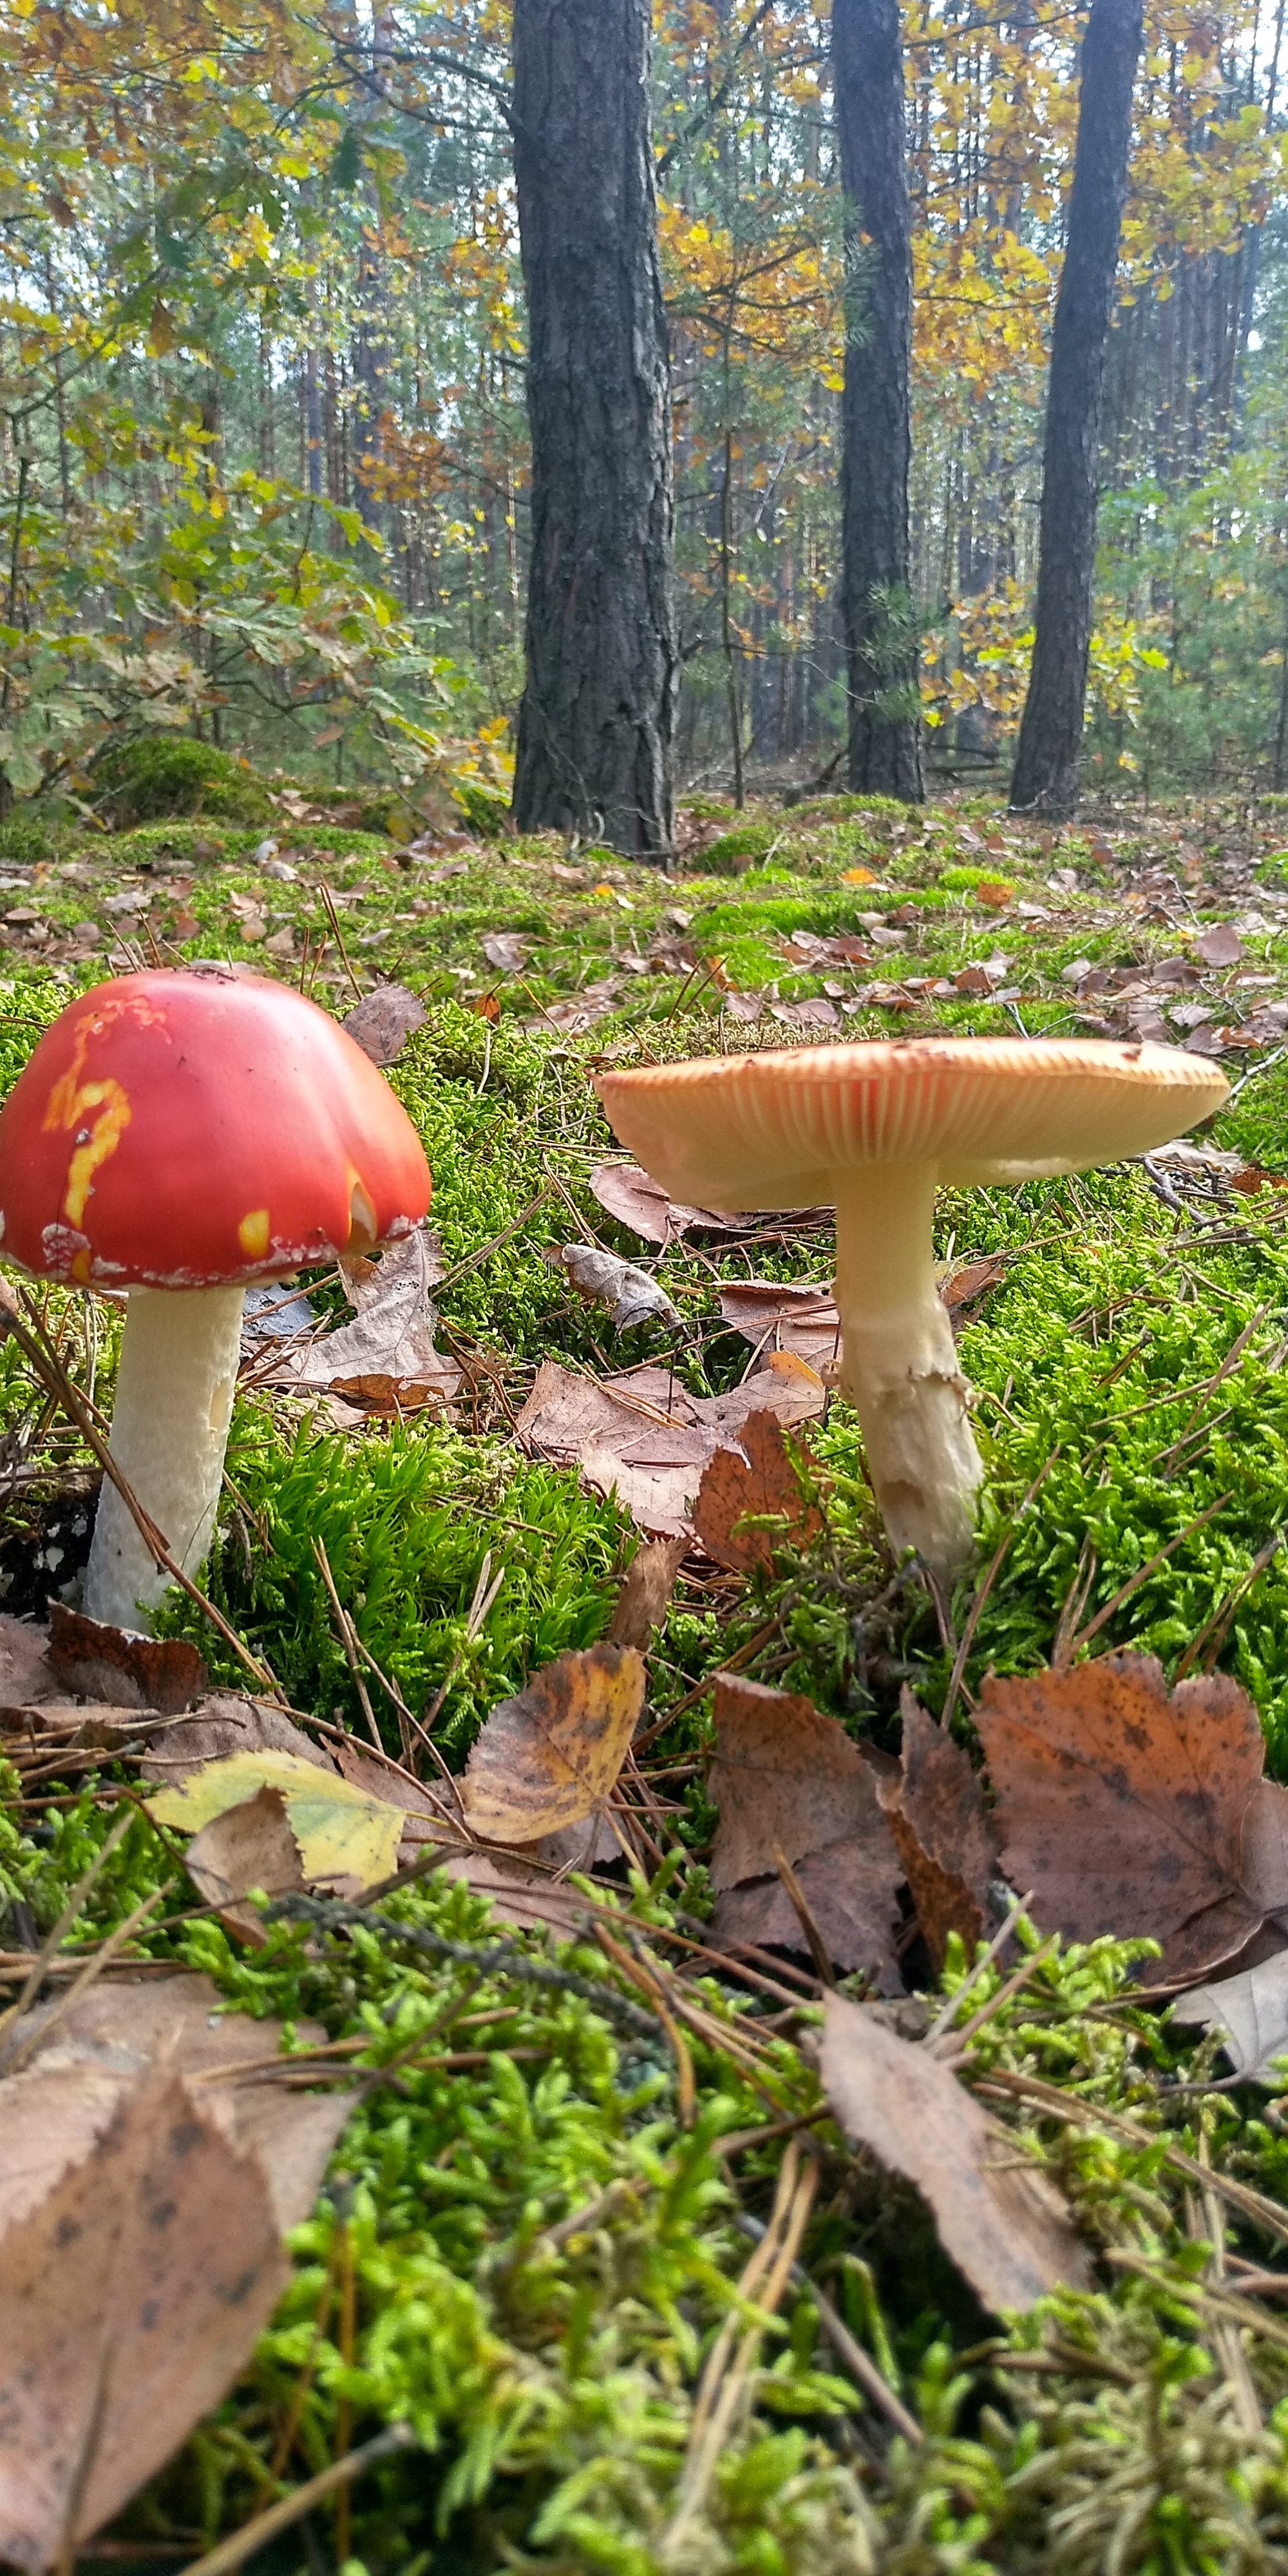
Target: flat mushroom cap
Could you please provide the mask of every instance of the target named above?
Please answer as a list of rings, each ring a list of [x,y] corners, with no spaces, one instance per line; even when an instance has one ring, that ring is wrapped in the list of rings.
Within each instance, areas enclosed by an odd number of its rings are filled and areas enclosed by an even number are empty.
[[[73,1002],[41,1039],[0,1112],[0,1254],[38,1276],[112,1287],[199,1288],[267,1279],[410,1231],[429,1207],[430,1175],[416,1131],[385,1079],[353,1039],[321,1009],[281,983],[216,971],[159,971],[104,982]]]
[[[864,1166],[922,1165],[946,1183],[1010,1183],[1112,1163],[1163,1143],[1219,1108],[1229,1089],[1227,1077],[1207,1059],[1157,1044],[1062,1039],[949,1038],[831,1045],[605,1072],[596,1084],[615,1134],[674,1199],[726,1209],[824,1203],[836,1196],[836,1174]]]

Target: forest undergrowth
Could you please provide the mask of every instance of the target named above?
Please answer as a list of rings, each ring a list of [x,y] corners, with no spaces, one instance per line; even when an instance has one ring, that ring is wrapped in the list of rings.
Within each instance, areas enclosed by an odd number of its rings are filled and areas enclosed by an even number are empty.
[[[298,1729],[458,1779],[490,1713],[612,1631],[641,1531],[603,1464],[558,1454],[529,1405],[543,1366],[597,1383],[648,1365],[691,1405],[730,1395],[767,1355],[733,1292],[755,1289],[810,1400],[787,1418],[791,1478],[747,1545],[712,1554],[686,1514],[647,1653],[647,1705],[609,1800],[619,1828],[546,1865],[547,1906],[492,1911],[486,1871],[423,1849],[373,1893],[279,1898],[248,1942],[189,1877],[174,1829],[144,1806],[137,1765],[94,1736],[40,1758],[9,1711],[0,1823],[0,1971],[10,2003],[109,1836],[114,1840],[49,1966],[49,1995],[146,1905],[114,1962],[200,1972],[238,2013],[282,2017],[287,2052],[330,2050],[353,2102],[274,2319],[233,2388],[75,2564],[134,2567],[255,2564],[495,2576],[510,2569],[982,2576],[985,2570],[1271,2570],[1288,2547],[1288,2078],[1170,2015],[1169,1938],[1146,1873],[1137,1914],[1075,1939],[1035,1881],[993,1888],[978,1946],[907,1902],[887,1975],[856,1970],[788,1864],[759,1940],[723,1933],[717,1672],[752,1682],[894,1775],[909,1692],[1008,1797],[986,1676],[1052,1689],[1125,1651],[1159,1660],[1163,1687],[1226,1675],[1258,1712],[1269,1780],[1288,1781],[1288,1197],[1288,812],[1285,801],[1124,809],[1039,834],[979,800],[917,813],[837,796],[791,807],[690,807],[671,875],[553,839],[424,832],[404,813],[337,822],[302,790],[254,787],[272,819],[238,819],[236,794],[114,834],[0,825],[0,1075],[6,1087],[70,995],[109,973],[215,957],[295,983],[343,1017],[374,991],[401,995],[387,1069],[433,1168],[437,1343],[455,1386],[445,1405],[284,1384],[268,1335],[249,1336],[206,1607],[178,1595],[162,1626],[199,1649],[215,1690],[275,1692]],[[596,1066],[848,1038],[1019,1031],[1164,1039],[1220,1058],[1234,1083],[1227,1109],[1183,1151],[1077,1178],[940,1195],[936,1242],[987,1469],[976,1562],[950,1597],[888,1556],[852,1413],[793,1339],[788,1288],[828,1292],[832,1225],[820,1210],[648,1239],[594,1185],[620,1158],[591,1084]],[[1021,2303],[991,2296],[953,2260],[955,2216],[857,2134],[833,2060],[837,2010],[880,1992],[880,2023],[910,2055],[930,2045],[997,2124],[981,2172],[1040,2171],[1084,2248],[1081,2282]],[[80,1398],[109,1410],[119,1307],[48,1289],[0,1347],[0,1607],[43,1621],[86,1557],[95,1461],[30,1359],[39,1330]],[[569,1276],[570,1244],[642,1269],[671,1304],[623,1330]],[[254,2520],[394,2425],[414,2436],[276,2531]],[[966,2113],[939,2146],[945,2192],[976,2172]],[[335,1274],[304,1281],[314,1335],[350,1312]]]

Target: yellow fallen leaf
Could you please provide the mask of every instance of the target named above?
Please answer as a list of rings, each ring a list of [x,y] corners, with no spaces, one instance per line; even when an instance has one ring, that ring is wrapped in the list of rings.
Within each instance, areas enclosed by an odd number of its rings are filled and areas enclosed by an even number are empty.
[[[402,1809],[293,1754],[269,1750],[243,1753],[207,1763],[180,1784],[162,1789],[146,1802],[157,1821],[194,1834],[231,1809],[255,1799],[265,1787],[280,1790],[307,1881],[348,1878],[367,1888],[394,1873],[405,1817]]]
[[[461,1788],[464,1810],[474,1832],[494,1841],[523,1845],[580,1822],[603,1803],[617,1780],[643,1705],[646,1669],[638,1649],[601,1642],[587,1650],[567,1652],[534,1675],[524,1691],[492,1711],[473,1749]]]
[[[861,866],[857,866],[843,872],[842,881],[849,884],[864,885],[875,883],[876,879],[873,872]]]

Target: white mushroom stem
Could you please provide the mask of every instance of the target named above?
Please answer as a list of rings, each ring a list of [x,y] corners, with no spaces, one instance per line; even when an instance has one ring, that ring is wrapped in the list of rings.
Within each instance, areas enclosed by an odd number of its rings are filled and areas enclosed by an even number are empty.
[[[968,1420],[966,1383],[960,1375],[949,1316],[937,1290],[932,1259],[933,1168],[869,1166],[837,1174],[837,1269],[834,1292],[842,1329],[841,1381],[860,1418],[870,1479],[894,1551],[913,1547],[937,1574],[950,1578],[962,1569],[972,1551],[975,1499],[984,1471]]]
[[[208,1552],[217,1509],[238,1368],[244,1293],[238,1286],[185,1290],[132,1289],[129,1295],[109,1444],[113,1458],[184,1572],[194,1574]],[[84,1608],[92,1618],[138,1629],[164,1597],[173,1580],[157,1563],[116,1487],[104,1478],[84,1588]]]

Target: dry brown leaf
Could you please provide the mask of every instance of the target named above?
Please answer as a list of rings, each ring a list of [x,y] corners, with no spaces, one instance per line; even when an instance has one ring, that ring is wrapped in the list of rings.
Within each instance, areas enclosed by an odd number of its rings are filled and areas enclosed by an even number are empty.
[[[620,1646],[631,1646],[646,1652],[654,1630],[664,1622],[688,1546],[686,1537],[670,1539],[642,1540],[624,1576],[608,1632],[608,1642]]]
[[[409,1037],[418,1031],[426,1019],[425,1006],[415,994],[401,984],[391,983],[378,986],[348,1013],[342,1025],[377,1065],[384,1067],[396,1061]]]
[[[954,1930],[963,1942],[969,1962],[984,1931],[989,1906],[988,1887],[997,1867],[996,1838],[979,1780],[966,1754],[904,1688],[901,1697],[903,1736],[899,1778],[879,1783],[879,1799],[891,1829],[936,1974],[942,1969],[948,1936]]]
[[[524,1844],[578,1822],[604,1804],[619,1775],[644,1703],[645,1671],[639,1651],[602,1642],[586,1650],[567,1652],[532,1676],[524,1691],[492,1710],[472,1750],[461,1787],[463,1807],[472,1830],[493,1841]]]
[[[104,1977],[68,2006],[65,1997],[36,2008],[18,2027],[31,2052],[30,2074],[42,2078],[76,2067],[123,2082],[157,2065],[213,2088],[238,2145],[253,2145],[263,2165],[278,2225],[284,2235],[313,2211],[329,2154],[352,2106],[348,2094],[285,2091],[265,2079],[265,2064],[281,2042],[282,2022],[225,2012],[217,1989],[204,1974],[183,1973],[161,1980],[129,1973]],[[320,2023],[295,2021],[295,2038],[312,2047],[327,2037]],[[0,2083],[0,2129],[6,2137],[7,2108],[24,2073]],[[0,2175],[7,2159],[0,2148]]]
[[[246,1900],[253,1889],[273,1897],[304,1889],[305,1879],[298,1846],[288,1819],[285,1801],[279,1789],[265,1786],[254,1797],[212,1819],[193,1838],[185,1854],[186,1871],[206,1903],[218,1906],[220,1923],[256,1948],[263,1946],[268,1936],[261,1912]]]
[[[159,1639],[131,1634],[113,1625],[95,1621],[57,1601],[51,1601],[48,1658],[49,1670],[63,1689],[81,1697],[176,1716],[192,1707],[207,1686],[207,1667],[196,1648],[183,1639]]]
[[[719,1674],[715,1694],[717,1749],[709,1771],[708,1792],[720,1816],[711,1859],[711,1878],[718,1895],[714,1929],[718,1940],[807,1949],[802,1925],[778,1874],[779,1854],[792,1865],[816,1926],[835,1964],[848,1972],[862,1968],[885,1984],[897,1982],[893,1938],[902,1868],[877,1796],[876,1774],[837,1721],[820,1713],[810,1701],[728,1674]]]
[[[0,2086],[0,2556],[32,2570],[47,2567],[117,2512],[218,2400],[253,2346],[288,2275],[280,2238],[312,2210],[328,2156],[349,2110],[349,2099],[229,2080],[239,2065],[260,2070],[283,2026],[218,2012],[219,1995],[208,1978],[182,1974],[169,1980],[104,1979],[67,2006],[65,1998],[39,2008],[19,2027],[35,2047],[32,2062]]]
[[[516,1423],[534,1453],[567,1465],[578,1465],[589,1485],[606,1494],[613,1490],[639,1526],[661,1535],[676,1537],[692,1534],[689,1506],[698,1489],[704,1465],[717,1448],[738,1437],[752,1412],[770,1412],[787,1425],[815,1417],[825,1409],[826,1391],[818,1377],[791,1352],[778,1352],[751,1380],[717,1398],[691,1397],[667,1369],[644,1367],[600,1382],[545,1361]]]
[[[939,1291],[942,1302],[953,1312],[976,1303],[1005,1279],[1007,1264],[1002,1256],[989,1256],[976,1260],[957,1264],[948,1270],[941,1281]]]
[[[987,1677],[976,1719],[993,1785],[1004,1875],[1015,1885],[1033,1889],[1037,1919],[1082,1942],[1106,1934],[1151,1936],[1162,1944],[1161,1977],[1184,1982],[1234,1957],[1269,1918],[1288,1926],[1288,1792],[1261,1779],[1264,1745],[1255,1707],[1235,1682],[1220,1673],[1185,1681],[1169,1696],[1161,1667],[1152,1656],[1122,1653],[1024,1678]]]
[[[234,2144],[218,2106],[171,2070],[154,2070],[123,2086],[111,2118],[83,2160],[66,2171],[38,2207],[0,2236],[0,2309],[5,2321],[0,2361],[0,2555],[34,2572],[52,2565],[114,2515],[221,2398],[266,2324],[290,2273],[259,2159]]]
[[[1195,952],[1208,967],[1225,967],[1238,963],[1244,955],[1244,940],[1229,922],[1211,925],[1199,933],[1194,942]]]
[[[671,1201],[662,1187],[633,1163],[601,1163],[590,1174],[590,1188],[601,1205],[621,1223],[647,1240],[661,1244],[692,1228],[720,1233],[740,1233],[755,1220],[739,1215],[723,1214]]]
[[[281,1381],[301,1390],[324,1389],[377,1412],[401,1412],[449,1405],[461,1387],[461,1371],[434,1346],[436,1312],[428,1291],[441,1274],[437,1242],[419,1227],[404,1240],[389,1247],[377,1264],[349,1265],[351,1292],[358,1310],[355,1320],[311,1345],[303,1354],[283,1353]]]
[[[755,1348],[773,1347],[793,1351],[818,1372],[837,1360],[841,1345],[840,1317],[830,1293],[823,1288],[752,1280],[723,1288],[719,1300],[721,1318]]]
[[[235,1754],[271,1750],[290,1753],[327,1771],[335,1767],[329,1755],[309,1739],[276,1704],[227,1692],[210,1694],[188,1715],[155,1735],[140,1769],[144,1779],[160,1783],[181,1781],[209,1762]]]
[[[530,943],[521,932],[497,932],[485,934],[480,944],[488,964],[499,971],[507,973],[518,973],[525,964]]]
[[[0,1613],[0,1709],[26,1710],[41,1701],[52,1700],[61,1695],[47,1662],[48,1630],[8,1613]]]
[[[693,1513],[695,1534],[716,1563],[743,1573],[757,1566],[772,1571],[776,1549],[786,1545],[804,1547],[824,1528],[822,1514],[805,1494],[776,1419],[768,1413],[756,1413],[745,1422],[739,1448],[719,1448],[704,1469]]]
[[[998,2314],[1027,2307],[1058,2286],[1091,2287],[1091,2267],[1063,2198],[1037,2164],[1022,2161],[1022,2149],[1008,2131],[996,2124],[940,2061],[884,2026],[877,2015],[834,1994],[827,1994],[820,2064],[821,2077],[839,2126],[890,2171],[913,2183],[930,2207],[942,2245],[987,2307]]]

